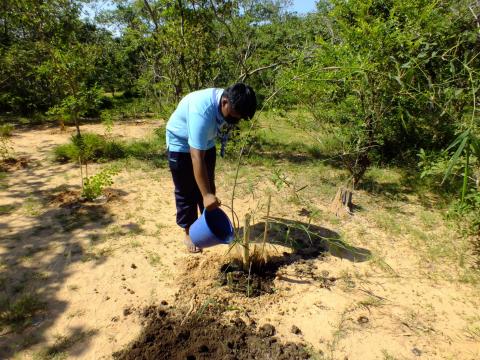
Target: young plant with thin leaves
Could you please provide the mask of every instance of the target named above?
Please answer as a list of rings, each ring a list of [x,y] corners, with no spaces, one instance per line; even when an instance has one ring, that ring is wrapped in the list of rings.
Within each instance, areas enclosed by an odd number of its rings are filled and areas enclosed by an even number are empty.
[[[110,167],[102,170],[98,173],[92,176],[85,178],[82,191],[82,196],[87,200],[92,201],[101,196],[105,187],[109,186],[113,184],[113,177],[119,173],[119,169],[114,167]]]

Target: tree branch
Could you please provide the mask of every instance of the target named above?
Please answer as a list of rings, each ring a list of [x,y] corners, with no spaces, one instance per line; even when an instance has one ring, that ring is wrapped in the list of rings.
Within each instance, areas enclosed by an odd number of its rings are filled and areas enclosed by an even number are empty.
[[[144,4],[151,17],[155,27],[155,32],[158,32],[159,25],[158,24],[158,20],[155,13],[148,2],[148,0],[144,0]]]
[[[240,81],[244,81],[247,77],[261,71],[287,64],[295,62],[295,60],[291,60],[287,61],[282,61],[268,65],[260,67],[250,71],[248,69],[243,73],[239,76],[238,80]]]

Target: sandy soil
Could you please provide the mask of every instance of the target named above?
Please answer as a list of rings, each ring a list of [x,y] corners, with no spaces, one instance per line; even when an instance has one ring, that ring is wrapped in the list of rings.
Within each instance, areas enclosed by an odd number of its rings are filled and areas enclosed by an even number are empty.
[[[75,164],[58,164],[51,161],[51,150],[55,145],[67,142],[73,129],[63,133],[51,128],[15,132],[13,143],[17,155],[28,157],[28,166],[12,171],[6,179],[8,186],[0,188],[0,205],[9,208],[0,216],[0,274],[8,294],[32,293],[46,305],[20,334],[13,332],[0,335],[0,358],[28,359],[45,355],[45,349],[54,349],[71,359],[107,359],[136,339],[147,324],[143,311],[150,306],[169,306],[169,312],[176,312],[187,319],[213,303],[225,304],[219,321],[226,324],[231,320],[240,319],[249,326],[259,328],[265,324],[272,324],[280,343],[292,342],[306,345],[317,358],[338,359],[480,359],[480,304],[478,289],[435,274],[449,269],[424,264],[406,237],[388,238],[361,214],[335,224],[317,223],[317,231],[335,234],[348,224],[349,229],[361,229],[368,234],[361,239],[348,239],[357,248],[369,252],[374,248],[381,252],[388,267],[373,266],[372,261],[361,258],[354,261],[351,252],[331,249],[331,253],[313,257],[300,254],[278,267],[272,283],[273,292],[250,298],[233,293],[219,283],[220,268],[236,255],[235,251],[228,254],[226,245],[208,249],[199,255],[187,254],[180,242],[181,234],[175,223],[173,188],[168,168],[147,169],[135,164],[128,166],[116,177],[108,201],[78,204],[74,196],[79,190],[79,170]],[[140,138],[148,135],[160,122],[115,125],[113,134],[127,138]],[[306,221],[298,205],[282,203],[273,199],[271,215],[286,220]],[[255,206],[255,200],[245,196],[238,199],[236,207],[240,219]],[[219,198],[228,199],[230,190],[221,185],[227,182],[219,173]],[[286,257],[290,251],[277,248],[271,250],[271,256]],[[87,125],[84,130],[104,133],[102,125]],[[92,173],[103,165],[91,166]],[[414,214],[418,205],[411,205]]]

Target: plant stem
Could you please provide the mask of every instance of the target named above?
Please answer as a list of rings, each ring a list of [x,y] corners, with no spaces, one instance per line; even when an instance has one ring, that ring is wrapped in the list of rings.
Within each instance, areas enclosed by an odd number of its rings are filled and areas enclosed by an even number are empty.
[[[268,199],[267,208],[267,212],[265,220],[265,224],[263,241],[262,246],[262,255],[266,264],[267,260],[265,253],[265,246],[267,241],[268,235],[268,221],[270,212],[271,200],[271,194],[269,194]]]
[[[251,218],[250,214],[246,214],[245,218],[244,229],[243,250],[243,269],[246,273],[249,269],[250,258],[249,253],[249,249],[250,227],[250,218]]]
[[[83,169],[80,155],[78,160],[80,165],[81,179],[81,183],[82,191],[83,193],[84,186]]]
[[[463,205],[465,197],[467,189],[468,181],[469,162],[470,154],[470,145],[468,140],[467,139],[466,148],[466,161],[464,173],[463,183],[461,199],[461,202]]]
[[[247,282],[247,297],[250,297],[251,293],[250,281],[251,275],[251,268],[252,264],[250,263],[248,275]]]

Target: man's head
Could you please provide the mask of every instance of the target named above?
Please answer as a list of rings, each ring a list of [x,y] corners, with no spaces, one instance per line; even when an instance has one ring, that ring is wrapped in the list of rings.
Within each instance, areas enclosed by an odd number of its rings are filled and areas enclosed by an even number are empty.
[[[227,123],[232,124],[237,124],[242,119],[251,119],[255,113],[257,104],[255,92],[250,86],[242,83],[237,83],[225,89],[222,95],[220,106],[221,112]]]

